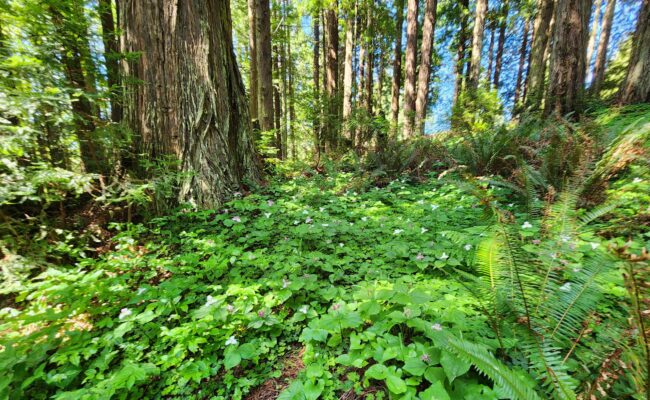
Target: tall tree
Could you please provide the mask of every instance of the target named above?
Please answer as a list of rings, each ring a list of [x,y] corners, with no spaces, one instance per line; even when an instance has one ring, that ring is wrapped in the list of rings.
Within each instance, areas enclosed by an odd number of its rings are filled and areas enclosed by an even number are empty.
[[[643,0],[638,18],[635,32],[633,38],[633,47],[627,72],[619,94],[619,101],[623,104],[630,104],[640,102],[650,102],[650,0]]]
[[[403,137],[411,137],[414,133],[415,106],[416,96],[416,76],[417,42],[417,29],[418,7],[418,0],[408,0],[407,5],[407,36],[405,60],[405,89],[403,113],[404,117],[404,122]]]
[[[429,86],[431,71],[432,50],[435,39],[435,32],[437,0],[426,0],[426,5],[422,32],[421,55],[421,60],[418,72],[417,94],[416,101],[415,130],[418,134],[423,134],[426,117],[426,112],[428,104]]]
[[[114,122],[120,122],[122,118],[121,92],[120,88],[119,71],[119,46],[116,31],[116,26],[113,14],[113,4],[112,0],[98,0],[100,20],[102,28],[102,39],[104,47],[104,53],[107,79],[107,83],[110,89],[111,120]]]
[[[258,117],[260,121],[260,129],[264,132],[274,130],[274,104],[273,81],[273,60],[271,40],[270,5],[268,0],[255,0],[255,10],[256,32],[255,32],[257,52],[258,84]]]
[[[258,80],[257,47],[256,29],[257,25],[256,18],[256,0],[248,0],[248,11],[249,33],[250,74],[249,81],[249,93],[250,97],[249,101],[250,115],[251,120],[255,122],[259,119],[258,113],[259,101],[258,96],[259,84]]]
[[[472,47],[470,65],[470,70],[468,88],[472,91],[477,90],[480,77],[481,57],[483,42],[486,14],[487,14],[488,2],[487,0],[476,0],[476,7],[472,39]]]
[[[616,0],[608,0],[608,1],[603,19],[599,44],[594,67],[593,78],[590,89],[593,96],[598,96],[602,84],[604,79],[606,63],[607,61],[607,54],[612,25],[616,4]]]
[[[169,157],[177,159],[184,177],[180,186],[178,197],[201,208],[210,208],[220,205],[248,181],[255,182],[259,175],[252,139],[245,89],[237,66],[233,47],[230,2],[155,0],[144,2],[137,0],[123,0],[120,5],[123,53],[140,53],[140,59],[123,61],[124,75],[145,83],[135,85],[126,92],[125,119],[137,138],[137,151],[154,161]]]
[[[519,60],[517,76],[515,89],[514,100],[514,105],[515,111],[517,111],[521,97],[522,89],[522,85],[524,77],[524,67],[525,63],[528,44],[528,39],[530,27],[530,21],[527,17],[524,22],[524,29],[519,54],[520,55]]]
[[[591,72],[590,69],[591,62],[595,49],[596,43],[596,39],[598,35],[599,27],[600,23],[600,19],[602,0],[595,0],[594,5],[594,13],[592,26],[587,47],[586,64],[587,72],[586,76],[589,77]]]
[[[458,3],[460,10],[460,25],[457,37],[458,42],[457,47],[456,62],[454,66],[455,72],[455,78],[453,98],[452,104],[456,104],[458,98],[463,85],[463,77],[466,61],[466,55],[468,36],[467,28],[469,15],[468,8],[469,4],[468,0],[460,0]]]
[[[547,115],[551,113],[562,116],[568,113],[573,113],[574,118],[582,111],[585,77],[586,49],[588,38],[588,26],[591,9],[591,0],[558,0],[555,12],[555,25],[550,63],[548,92],[545,103],[544,111]]]
[[[367,64],[365,70],[366,75],[364,79],[364,89],[365,93],[363,97],[363,102],[368,116],[373,115],[373,82],[374,58],[374,54],[373,25],[373,11],[374,0],[369,1],[366,20],[366,40],[364,41],[366,48],[366,54]]]
[[[487,80],[490,84],[492,77],[493,65],[494,45],[496,21],[493,17],[490,24],[490,39],[488,49],[488,57]]]
[[[329,150],[336,150],[338,143],[337,123],[338,119],[338,114],[337,97],[338,91],[337,87],[338,73],[338,35],[339,37],[338,27],[337,2],[334,0],[325,13],[325,28],[327,52],[326,65],[326,83],[327,105],[327,116],[325,121],[326,127],[326,137],[327,145]]]
[[[526,85],[526,107],[533,109],[539,109],[544,93],[544,84],[546,69],[545,54],[547,46],[549,42],[551,20],[554,13],[554,0],[538,0],[537,14],[535,18],[533,36],[530,53],[529,70]]]
[[[319,17],[320,13],[317,9],[316,11],[312,16],[314,44],[313,49],[313,61],[312,65],[313,77],[314,104],[317,105],[313,111],[313,133],[316,159],[320,161],[320,157],[322,148],[321,127],[320,120],[321,116],[320,79],[320,19]]]
[[[505,41],[506,30],[508,21],[509,8],[509,4],[508,0],[503,0],[503,1],[499,18],[499,32],[496,56],[493,80],[494,87],[498,89],[500,84],[500,79]]]
[[[346,38],[345,43],[344,75],[343,80],[343,112],[342,112],[344,127],[344,135],[349,139],[354,141],[352,130],[349,127],[348,121],[352,112],[352,90],[354,78],[353,69],[353,60],[356,14],[351,10],[346,21],[345,34]]]
[[[394,133],[396,133],[399,115],[399,102],[402,71],[402,50],[403,22],[404,0],[397,0],[395,4],[396,12],[396,21],[395,42],[393,64],[393,68],[391,92],[391,118],[393,125]]]

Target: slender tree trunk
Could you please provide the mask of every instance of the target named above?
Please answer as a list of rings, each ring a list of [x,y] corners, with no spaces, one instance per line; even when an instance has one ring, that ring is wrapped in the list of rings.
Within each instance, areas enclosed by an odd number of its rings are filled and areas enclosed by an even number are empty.
[[[414,135],[415,110],[416,92],[416,73],[417,51],[417,28],[418,6],[418,0],[407,0],[407,38],[405,60],[405,72],[406,76],[405,83],[405,91],[403,112],[404,116],[404,124],[403,135],[406,139]]]
[[[352,60],[353,60],[354,44],[354,38],[356,15],[350,12],[347,19],[346,24],[345,58],[344,65],[343,92],[343,112],[344,136],[353,142],[354,140],[354,135],[348,125],[352,110],[352,89],[354,78]]]
[[[294,75],[294,69],[292,53],[291,48],[291,39],[289,34],[289,38],[287,44],[288,51],[289,75],[288,79],[289,85],[289,129],[291,141],[291,150],[292,158],[294,161],[297,160],[297,149],[296,144],[295,123],[296,119],[295,104],[295,96],[293,79]]]
[[[495,32],[496,24],[492,22],[490,29],[490,40],[488,48],[488,60],[487,77],[487,81],[489,85],[492,79],[493,63],[494,55],[494,46]]]
[[[274,114],[274,121],[275,143],[277,151],[277,157],[280,159],[284,159],[284,140],[282,126],[282,112],[281,93],[278,80],[279,82],[281,80],[281,76],[282,65],[281,56],[277,45],[273,45],[272,49],[274,56],[273,75],[275,75],[275,79],[278,84],[273,84]]]
[[[243,187],[245,182],[255,182],[260,175],[252,140],[247,99],[233,49],[230,2],[154,0],[147,2],[136,0],[122,0],[120,6],[123,53],[141,53],[139,60],[125,60],[122,64],[127,77],[144,83],[135,85],[126,92],[125,120],[137,137],[137,151],[154,161],[170,157],[178,159],[183,178],[178,195],[179,199],[202,208],[212,208],[220,205]]]
[[[111,120],[116,123],[121,121],[122,115],[121,95],[119,75],[119,46],[117,38],[113,13],[113,5],[111,0],[99,0],[98,3],[101,26],[102,26],[102,38],[104,46],[104,55],[106,66],[107,83],[110,90]]]
[[[472,40],[472,45],[471,60],[469,82],[469,89],[474,92],[478,87],[480,75],[481,57],[484,33],[485,21],[487,10],[487,0],[477,0]]]
[[[586,49],[588,38],[588,29],[589,15],[591,11],[591,0],[558,0],[555,12],[555,25],[550,65],[549,83],[547,99],[545,103],[544,111],[547,115],[553,113],[560,117],[568,113],[573,113],[573,119],[582,112],[584,90]]]
[[[437,5],[437,0],[427,0],[426,3],[422,35],[421,53],[421,60],[418,75],[415,124],[415,131],[420,134],[424,134],[424,128],[428,103],[429,87],[429,83],[431,72],[431,67],[432,51],[435,38],[436,11]]]
[[[88,83],[91,79],[87,78],[88,71],[83,68],[82,56],[88,52],[80,47],[86,44],[86,39],[78,37],[78,29],[72,26],[69,18],[79,17],[75,10],[62,3],[61,8],[50,6],[49,10],[55,28],[64,48],[61,55],[65,75],[71,87],[79,92],[80,96],[71,96],[71,102],[76,128],[76,133],[79,143],[80,156],[86,172],[102,174],[108,172],[101,147],[96,142],[94,135],[96,129],[95,110],[89,96],[93,92],[89,92]]]
[[[458,44],[455,68],[455,78],[453,99],[452,104],[455,105],[457,101],[463,85],[463,75],[466,62],[465,57],[466,57],[467,41],[467,28],[468,22],[467,20],[468,0],[460,0],[459,3],[464,11],[460,19],[460,26],[458,34]]]
[[[592,59],[596,44],[596,38],[598,35],[598,30],[600,22],[600,18],[601,10],[602,0],[595,0],[594,7],[594,14],[592,27],[587,48],[586,65],[587,72],[585,76],[589,77],[591,76],[591,72],[590,68]]]
[[[399,114],[399,102],[402,70],[401,66],[402,50],[403,20],[404,0],[397,0],[395,4],[396,10],[396,22],[395,43],[393,65],[393,69],[391,93],[391,118],[393,125],[393,134],[397,133]]]
[[[593,80],[590,89],[592,95],[598,97],[604,77],[607,59],[607,54],[613,19],[616,5],[616,0],[608,0],[603,20],[599,44],[595,63]]]
[[[505,37],[507,25],[509,10],[509,5],[508,0],[504,0],[503,2],[499,24],[499,33],[497,49],[494,72],[493,83],[494,87],[498,90],[500,83],[500,77],[502,66],[503,54],[505,42]]]
[[[256,33],[255,31],[257,47],[258,87],[258,117],[260,121],[260,129],[265,132],[270,131],[274,129],[273,81],[272,73],[272,67],[273,59],[271,41],[270,10],[269,0],[255,0]]]
[[[522,42],[519,53],[520,53],[519,61],[516,84],[515,88],[514,103],[514,113],[518,112],[519,102],[521,97],[522,89],[522,84],[524,77],[524,67],[526,59],[527,48],[528,44],[528,38],[530,27],[530,22],[528,18],[524,22],[524,29],[523,33]]]
[[[374,0],[371,0],[368,6],[366,24],[366,44],[367,48],[366,53],[367,55],[366,76],[364,80],[365,93],[364,100],[364,105],[368,116],[373,115],[373,81],[374,59],[374,51],[373,30],[372,26],[373,22],[372,14],[373,10]]]
[[[321,117],[320,78],[320,23],[319,12],[317,12],[312,16],[313,26],[313,36],[314,40],[313,55],[313,67],[314,103],[316,107],[313,116],[313,126],[314,146],[317,163],[320,159],[322,145],[320,117]]]
[[[533,38],[531,48],[529,66],[529,74],[527,75],[526,92],[526,104],[528,108],[535,110],[540,108],[544,92],[544,81],[546,69],[546,64],[544,55],[549,42],[551,19],[553,18],[554,0],[539,0],[537,14],[535,20]]]
[[[258,113],[259,101],[258,95],[259,85],[258,78],[257,49],[256,26],[257,28],[256,15],[256,0],[248,0],[249,41],[250,63],[249,90],[250,97],[249,102],[250,119],[255,122],[259,119]]]
[[[650,102],[650,0],[643,0],[641,7],[633,40],[633,47],[627,72],[619,94],[619,102],[622,104],[629,104],[641,102]]]
[[[282,40],[280,44],[280,56],[281,68],[280,72],[281,76],[282,100],[282,149],[283,159],[288,159],[288,146],[289,126],[288,103],[288,77],[287,54],[287,46],[288,38],[287,21],[288,17],[286,13],[286,8],[284,2],[282,2],[282,7],[281,11],[282,19],[281,28]]]
[[[325,17],[326,21],[325,28],[327,39],[327,62],[326,66],[327,96],[327,115],[326,120],[327,144],[329,150],[336,150],[338,143],[337,125],[338,117],[337,97],[338,91],[337,87],[338,71],[338,25],[337,6],[335,2],[326,11]]]

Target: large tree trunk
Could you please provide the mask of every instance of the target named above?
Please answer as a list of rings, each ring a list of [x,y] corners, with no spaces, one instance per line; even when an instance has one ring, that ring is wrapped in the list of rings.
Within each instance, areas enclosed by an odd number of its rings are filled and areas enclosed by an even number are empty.
[[[272,68],[273,59],[271,41],[270,11],[269,0],[255,0],[256,33],[255,31],[257,46],[258,92],[258,117],[260,121],[260,129],[263,131],[271,131],[274,127],[274,114]]]
[[[257,121],[259,117],[258,114],[259,101],[258,96],[259,85],[258,78],[257,49],[256,28],[257,24],[256,19],[256,0],[248,0],[249,41],[250,63],[249,86],[249,105],[250,117],[253,122]]]
[[[100,19],[102,28],[102,38],[104,46],[104,55],[106,66],[107,83],[110,90],[111,120],[114,122],[120,122],[122,118],[121,94],[119,76],[119,44],[117,38],[113,13],[113,5],[111,0],[99,0],[98,2]]]
[[[475,91],[478,87],[480,77],[481,61],[481,54],[482,50],[486,15],[488,4],[487,0],[477,0],[472,40],[472,48],[470,65],[469,86],[470,91]]]
[[[326,137],[328,150],[336,150],[338,143],[337,125],[338,119],[337,94],[338,64],[338,24],[337,7],[336,2],[326,10],[325,17],[325,31],[327,39],[326,85],[327,103],[326,130]]]
[[[466,62],[465,57],[466,57],[467,41],[467,16],[466,12],[468,8],[468,0],[460,0],[459,4],[462,8],[462,14],[460,18],[460,26],[458,34],[458,44],[455,67],[455,77],[453,99],[452,104],[455,105],[457,101],[463,85],[463,75]]]
[[[546,64],[544,55],[549,41],[551,19],[553,18],[554,0],[539,0],[538,5],[538,9],[534,24],[533,40],[531,46],[529,66],[529,73],[527,77],[526,88],[526,106],[531,109],[535,110],[540,108],[544,92],[544,81],[546,69]]]
[[[526,59],[527,48],[528,44],[528,38],[530,27],[530,22],[527,18],[524,23],[524,28],[521,47],[520,48],[520,53],[518,69],[515,89],[514,100],[514,113],[518,112],[520,98],[521,98],[523,78],[524,72],[524,67]]]
[[[602,83],[604,79],[605,69],[607,61],[607,54],[612,25],[616,4],[616,0],[609,0],[607,4],[603,20],[599,44],[594,67],[593,80],[590,89],[592,95],[598,97]]]
[[[586,46],[588,39],[588,25],[591,8],[591,0],[559,0],[556,5],[555,16],[555,27],[553,37],[553,44],[551,56],[548,93],[544,109],[545,114],[553,113],[560,117],[568,113],[573,113],[574,118],[581,113],[583,104],[585,75]]]
[[[414,132],[414,128],[416,92],[416,71],[417,49],[417,27],[418,5],[418,0],[408,0],[407,5],[407,38],[405,60],[405,91],[403,112],[404,118],[404,123],[403,136],[407,138],[413,136]]]
[[[502,66],[503,55],[508,17],[509,9],[509,5],[508,0],[504,0],[501,13],[499,27],[499,33],[494,71],[493,84],[496,89],[498,89],[500,84],[500,77]]]
[[[273,84],[274,108],[274,125],[276,142],[277,156],[280,159],[284,159],[284,140],[282,128],[282,113],[281,96],[279,82],[281,79],[282,62],[280,53],[277,45],[273,45],[274,60],[273,71],[274,77],[278,84]]]
[[[352,60],[353,60],[354,44],[354,35],[355,31],[354,27],[356,19],[356,15],[350,11],[346,23],[345,59],[344,64],[343,91],[343,112],[342,114],[344,126],[344,134],[346,138],[354,142],[354,135],[348,125],[349,119],[352,112],[352,90],[354,78]]]
[[[596,38],[598,34],[600,19],[602,0],[595,0],[594,7],[595,14],[594,14],[592,27],[587,47],[586,64],[587,73],[586,74],[588,79],[591,75],[590,66],[596,44]]]
[[[398,124],[399,114],[399,102],[402,70],[401,66],[402,50],[402,45],[404,0],[397,0],[395,4],[396,10],[396,22],[395,43],[393,65],[393,69],[391,93],[391,118],[393,125],[394,133],[396,133]]]
[[[630,104],[640,102],[650,102],[650,0],[643,0],[638,19],[636,29],[633,40],[633,48],[626,76],[620,91],[619,100],[622,104]]]
[[[320,116],[321,118],[320,79],[320,22],[319,13],[317,10],[312,17],[313,25],[314,48],[313,49],[313,87],[315,109],[313,111],[313,128],[314,146],[317,162],[319,161],[322,148],[321,129]]]
[[[128,89],[125,104],[125,119],[137,138],[136,149],[150,160],[163,160],[170,157],[178,160],[184,176],[178,194],[179,200],[193,204],[200,208],[212,208],[221,204],[248,181],[255,182],[259,175],[252,139],[245,91],[233,51],[231,19],[229,2],[154,0],[143,2],[139,0],[122,0],[120,9],[123,53],[142,53],[138,60],[124,60],[124,75],[141,82]]]
[[[418,75],[415,124],[415,131],[420,134],[424,134],[424,129],[429,91],[429,83],[431,72],[431,66],[432,50],[435,39],[435,32],[436,16],[437,0],[427,0],[426,3],[422,35],[421,53],[421,60]]]
[[[365,71],[366,75],[364,79],[364,87],[365,91],[364,100],[364,105],[368,116],[373,115],[373,82],[374,60],[374,54],[373,27],[372,29],[373,20],[372,16],[374,0],[371,0],[368,6],[366,24],[366,33],[367,37],[365,43],[366,47],[367,63]]]
[[[494,22],[490,24],[490,39],[488,49],[488,66],[486,76],[487,74],[487,81],[490,85],[492,78],[493,65],[494,47],[494,41],[495,37],[496,23]]]

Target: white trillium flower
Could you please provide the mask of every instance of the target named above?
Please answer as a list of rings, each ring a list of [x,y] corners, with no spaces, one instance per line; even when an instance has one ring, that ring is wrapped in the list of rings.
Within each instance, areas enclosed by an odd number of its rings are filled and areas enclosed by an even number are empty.
[[[304,314],[307,314],[308,310],[308,306],[306,305],[302,305],[304,306],[300,307],[298,311]]]
[[[231,336],[226,340],[225,345],[227,346],[232,345],[236,345],[238,344],[238,340],[233,336]]]
[[[343,243],[339,243],[339,247],[344,247],[344,244]]]
[[[141,295],[146,292],[147,289],[146,288],[142,288],[142,287],[138,289],[136,294],[139,295]]]
[[[326,223],[324,223],[320,225],[323,227],[327,227],[330,225]]]
[[[398,235],[402,233],[405,230],[401,229],[395,229],[393,233],[394,235]]]
[[[466,244],[464,247],[465,250],[467,251],[471,250],[472,246],[471,244]]]
[[[443,329],[443,328],[440,323],[434,323],[431,327],[432,330],[437,331],[442,331]]]
[[[421,230],[421,234],[423,234],[429,231],[428,230],[428,229],[424,227],[422,227]]]
[[[417,204],[424,204],[424,200],[420,199],[422,200],[417,201]]]
[[[571,283],[569,282],[567,282],[559,288],[561,291],[566,292],[570,292],[571,290]]]
[[[366,220],[367,222],[367,217],[363,216],[365,217],[362,217],[361,220],[365,222]]]
[[[440,259],[445,260],[449,258],[449,254],[448,256],[446,252],[442,252],[444,253],[440,256]]]
[[[431,207],[432,210],[437,210],[435,209],[439,208],[439,206],[434,204],[432,204]]]
[[[208,295],[206,299],[206,303],[205,306],[209,306],[216,303],[218,301],[210,295]]]
[[[595,249],[599,247],[599,243],[590,243],[592,249]]]
[[[643,181],[641,178],[637,177],[636,176],[633,180],[633,183],[639,183]]]
[[[533,227],[531,223],[527,221],[526,221],[523,223],[521,228],[524,229],[532,228]]]
[[[238,222],[241,222],[241,218],[238,216],[234,216],[232,219],[232,221],[240,223]]]
[[[325,207],[319,207],[319,211],[322,212],[325,210]]]
[[[270,218],[270,216],[273,214],[269,212],[265,212],[264,215],[267,219]]]
[[[118,317],[120,320],[125,318],[131,315],[132,315],[132,311],[130,309],[126,308],[122,308]]]

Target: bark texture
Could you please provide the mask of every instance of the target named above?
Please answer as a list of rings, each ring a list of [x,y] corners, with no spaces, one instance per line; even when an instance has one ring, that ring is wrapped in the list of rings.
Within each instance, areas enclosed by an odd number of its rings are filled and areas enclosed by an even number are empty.
[[[453,99],[452,104],[456,104],[458,98],[463,85],[463,75],[466,62],[465,57],[466,57],[467,41],[468,40],[467,36],[468,14],[467,16],[468,8],[468,0],[460,0],[459,3],[462,14],[460,18],[460,26],[457,38],[458,44],[455,68],[455,79]]]
[[[220,205],[236,191],[240,191],[245,181],[256,181],[259,175],[252,139],[245,91],[233,51],[230,9],[229,2],[154,0],[154,5],[137,0],[123,0],[120,5],[123,52],[139,52],[142,56],[137,60],[126,60],[122,63],[125,75],[141,83],[128,89],[125,104],[125,119],[136,136],[136,150],[150,159],[157,160],[171,158],[179,161],[179,168],[184,176],[178,194],[179,200],[190,202],[201,208],[211,208]]]
[[[616,4],[616,0],[609,0],[607,4],[603,20],[599,44],[594,67],[593,78],[590,90],[592,94],[597,97],[600,91],[604,78],[607,59],[607,54],[612,25]]]
[[[534,24],[534,30],[530,53],[529,72],[527,77],[526,90],[526,106],[534,110],[540,108],[544,92],[544,81],[546,70],[545,53],[549,41],[551,21],[553,17],[554,4],[554,0],[538,0],[538,9]]]
[[[520,55],[519,60],[517,76],[515,89],[514,100],[515,112],[519,106],[519,102],[521,97],[524,71],[524,67],[525,63],[528,44],[528,39],[530,27],[530,22],[527,18],[524,23],[524,28],[522,40],[520,49],[519,54]]]
[[[589,15],[591,11],[591,0],[559,0],[556,5],[555,16],[555,25],[550,64],[548,93],[545,103],[544,111],[547,115],[553,113],[559,116],[563,116],[570,113],[576,118],[582,111],[584,93],[586,49],[588,38],[588,31]]]
[[[421,55],[421,60],[418,75],[415,124],[415,131],[420,134],[424,134],[424,128],[426,117],[426,112],[428,103],[429,87],[429,83],[431,72],[431,67],[432,51],[435,38],[436,11],[437,5],[437,0],[426,0],[426,4],[422,34]]]
[[[313,70],[314,100],[315,108],[313,114],[313,130],[315,153],[317,160],[320,160],[321,148],[321,129],[320,118],[321,114],[320,81],[320,23],[319,12],[317,12],[312,16],[313,24],[314,45],[313,50]]]
[[[352,111],[352,89],[354,77],[352,64],[354,48],[354,29],[356,17],[352,12],[347,18],[346,25],[345,57],[344,64],[343,91],[343,109],[342,113],[345,129],[344,133],[347,139],[354,140],[352,132],[349,128],[347,123]]]
[[[418,0],[408,0],[407,11],[407,38],[405,60],[405,89],[403,113],[404,113],[404,122],[403,137],[411,137],[414,133],[414,127],[416,92],[416,70],[417,48],[417,30]]]
[[[272,66],[273,60],[271,40],[270,11],[269,0],[255,0],[256,28],[257,57],[258,79],[258,117],[260,121],[260,127],[262,131],[271,131],[274,127],[274,112],[272,72]]]
[[[590,67],[593,54],[595,50],[596,42],[596,38],[598,35],[598,30],[600,23],[600,19],[602,0],[595,0],[594,5],[594,14],[592,27],[588,43],[586,60],[587,76],[591,75],[590,74]]]
[[[395,43],[393,63],[393,68],[391,92],[391,117],[394,129],[397,130],[399,115],[399,101],[401,84],[402,70],[402,45],[404,0],[397,0],[395,4],[396,10],[396,22]]]
[[[325,31],[327,40],[326,77],[327,113],[325,122],[326,126],[326,144],[329,150],[336,150],[338,143],[338,136],[337,129],[338,113],[337,98],[338,90],[337,86],[338,74],[338,20],[336,3],[326,10],[325,17]]]
[[[500,76],[502,68],[503,56],[505,41],[505,37],[508,19],[509,9],[509,5],[508,0],[504,0],[501,11],[501,14],[499,24],[499,33],[496,56],[493,80],[494,87],[498,89],[500,84]]]
[[[629,104],[641,102],[650,102],[650,0],[643,0],[640,11],[636,29],[634,34],[633,45],[634,45],[625,79],[621,88],[619,101],[623,104]]]
[[[487,0],[477,0],[476,7],[472,39],[472,46],[470,66],[469,85],[468,84],[470,90],[477,90],[480,77],[481,61],[481,55],[483,44],[484,30],[488,4]]]

